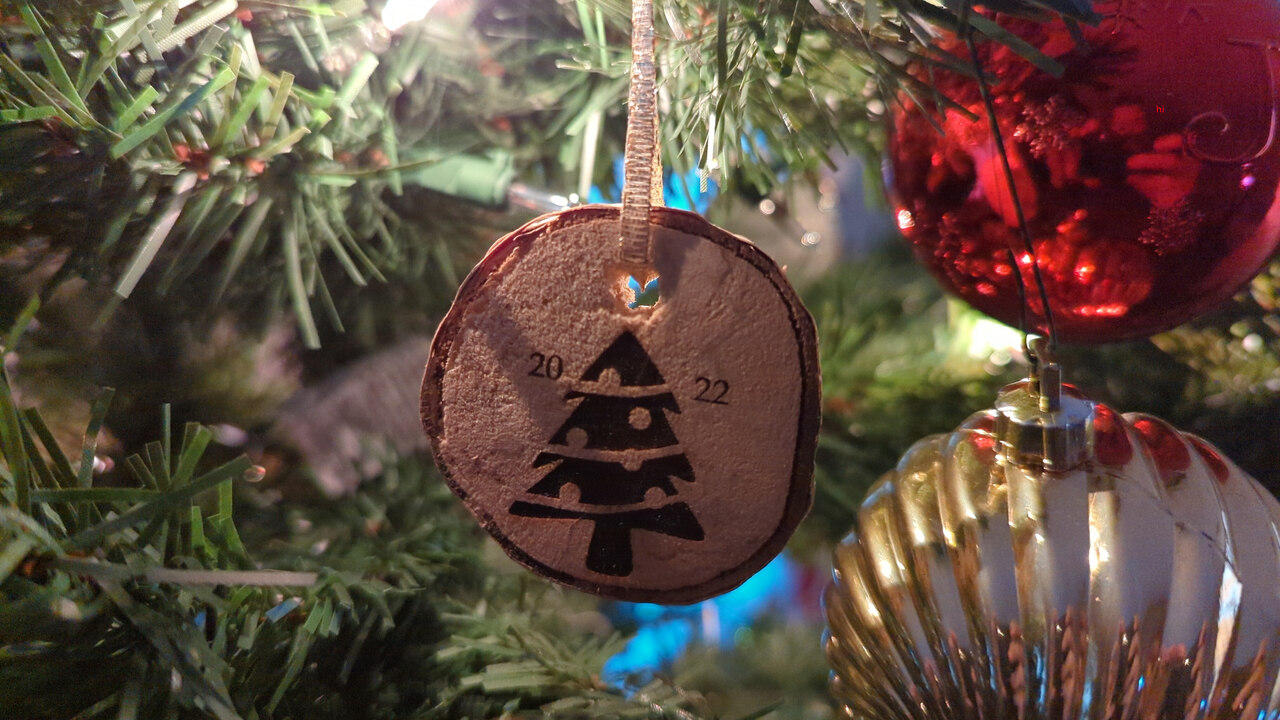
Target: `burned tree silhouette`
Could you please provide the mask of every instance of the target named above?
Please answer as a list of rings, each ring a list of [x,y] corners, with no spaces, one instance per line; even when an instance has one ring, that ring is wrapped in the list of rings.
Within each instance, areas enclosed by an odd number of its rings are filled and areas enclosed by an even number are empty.
[[[633,571],[632,531],[643,530],[695,541],[704,539],[704,530],[687,504],[678,500],[656,507],[641,505],[654,487],[669,499],[679,494],[672,478],[692,483],[696,476],[669,423],[666,412],[680,413],[675,397],[666,387],[664,378],[634,334],[625,331],[583,372],[578,389],[567,393],[565,400],[579,400],[568,418],[548,441],[549,445],[567,448],[540,452],[533,461],[533,468],[551,468],[527,492],[536,499],[514,501],[509,513],[529,518],[591,520],[594,528],[586,556],[586,568],[605,575],[626,576]],[[638,450],[649,451],[676,447],[676,452],[647,458],[634,470],[628,470],[622,461],[621,453]],[[618,387],[601,385],[601,376],[611,369],[619,379]],[[577,503],[567,502],[561,495],[567,484],[577,489]],[[580,448],[571,447],[570,437],[586,437]],[[591,456],[584,458],[573,453],[585,451]]]

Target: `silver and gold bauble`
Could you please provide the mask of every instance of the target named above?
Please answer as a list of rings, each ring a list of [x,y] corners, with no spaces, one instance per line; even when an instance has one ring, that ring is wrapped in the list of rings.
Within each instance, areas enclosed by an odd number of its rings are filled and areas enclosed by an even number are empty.
[[[1148,415],[1119,415],[1066,389],[1048,396],[1030,379],[1006,388],[994,409],[974,415],[953,432],[922,439],[873,487],[858,514],[857,528],[835,551],[834,581],[825,594],[833,691],[849,717],[882,720],[1089,718],[1274,720],[1280,717],[1280,503],[1209,444]]]

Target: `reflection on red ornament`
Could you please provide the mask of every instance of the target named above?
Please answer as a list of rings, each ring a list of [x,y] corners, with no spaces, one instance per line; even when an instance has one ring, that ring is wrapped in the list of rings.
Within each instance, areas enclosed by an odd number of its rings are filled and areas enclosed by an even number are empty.
[[[1188,436],[1188,439],[1198,452],[1219,483],[1224,484],[1228,481],[1230,472],[1227,462],[1215,449],[1199,438],[1194,436]]]
[[[1180,440],[1181,434],[1174,428],[1158,418],[1136,414],[1130,417],[1134,428],[1142,438],[1151,454],[1164,485],[1169,486],[1176,484],[1191,465],[1191,457],[1185,444]]]
[[[1095,435],[1095,459],[1102,465],[1117,467],[1125,466],[1133,456],[1133,449],[1123,423],[1117,414],[1106,405],[1098,405],[1095,409],[1094,425]]]
[[[1084,30],[1088,48],[1078,46],[1065,26],[991,16],[1065,67],[1060,79],[1042,72],[1003,45],[979,46],[984,69],[995,78],[992,96],[1013,179],[1010,184],[975,81],[933,66],[927,81],[970,113],[904,100],[893,118],[890,152],[898,224],[920,258],[948,289],[993,317],[1014,325],[1022,313],[1018,282],[1032,283],[1031,264],[1018,228],[1014,196],[1021,203],[1060,338],[1067,342],[1102,342],[1155,334],[1217,307],[1252,276],[1280,243],[1280,144],[1273,122],[1280,86],[1280,4],[1272,0],[1238,0],[1227,7],[1205,5],[1193,13],[1167,11],[1156,4],[1095,3],[1103,23]],[[1027,298],[1035,329],[1045,331],[1042,306],[1034,291]],[[956,41],[948,49],[963,57],[968,52]]]
[[[1151,292],[1154,283],[1151,263],[1142,248],[1119,242],[1098,242],[1098,237],[1086,235],[1082,224],[1069,223],[1067,229],[1061,231],[1051,240],[1042,240],[1035,244],[1036,258],[1046,283],[1056,289],[1050,297],[1051,309],[1057,315],[1065,315],[1064,322],[1071,323],[1071,318],[1089,319],[1123,317],[1131,307],[1145,300]],[[1030,257],[1026,253],[1019,259],[1026,283],[1035,283],[1030,268]],[[1039,295],[1033,293],[1027,298],[1032,311],[1040,315],[1042,311]]]

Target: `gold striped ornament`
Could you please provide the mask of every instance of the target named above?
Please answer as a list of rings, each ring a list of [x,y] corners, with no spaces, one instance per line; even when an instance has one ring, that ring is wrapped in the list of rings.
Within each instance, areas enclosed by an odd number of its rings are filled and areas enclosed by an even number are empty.
[[[858,514],[857,527],[835,550],[833,581],[824,595],[829,627],[825,642],[834,693],[849,718],[937,720],[1062,718],[1275,720],[1280,717],[1280,502],[1206,442],[1147,415],[1119,414],[1064,387],[1057,408],[1044,410],[1037,380],[1025,380],[1002,391],[995,409],[977,413],[952,432],[922,439],[872,488]]]

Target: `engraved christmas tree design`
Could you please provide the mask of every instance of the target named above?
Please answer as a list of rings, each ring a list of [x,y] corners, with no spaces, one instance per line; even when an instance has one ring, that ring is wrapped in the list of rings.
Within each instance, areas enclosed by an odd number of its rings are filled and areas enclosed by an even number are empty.
[[[653,507],[651,489],[659,489],[658,498],[671,498],[679,495],[672,478],[692,483],[696,476],[669,423],[666,412],[681,412],[656,365],[633,334],[624,331],[583,373],[579,389],[566,393],[566,400],[578,402],[568,418],[547,442],[551,448],[538,454],[532,466],[548,470],[527,492],[540,498],[534,501],[517,500],[510,508],[511,515],[549,519],[586,519],[595,523],[586,558],[586,568],[603,575],[626,576],[633,571],[632,530],[644,530],[696,541],[704,539],[704,530],[687,504],[675,501]],[[644,450],[646,459],[628,469],[622,458]],[[601,384],[601,375],[610,369],[617,375],[618,386]],[[565,493],[567,484],[577,491],[576,503],[571,492]]]

